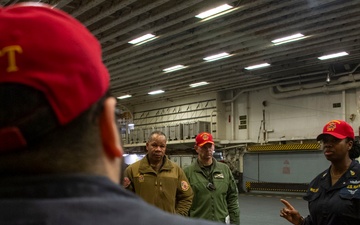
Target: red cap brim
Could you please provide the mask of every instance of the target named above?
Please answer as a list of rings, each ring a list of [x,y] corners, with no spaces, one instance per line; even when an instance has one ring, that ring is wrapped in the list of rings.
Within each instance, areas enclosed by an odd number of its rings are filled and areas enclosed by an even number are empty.
[[[317,141],[319,141],[323,139],[324,137],[324,135],[330,135],[336,138],[340,139],[344,139],[348,136],[346,136],[336,133],[332,132],[325,132],[317,136]]]
[[[201,147],[204,145],[208,143],[210,143],[214,144],[214,142],[212,141],[206,141],[200,144],[197,145]]]

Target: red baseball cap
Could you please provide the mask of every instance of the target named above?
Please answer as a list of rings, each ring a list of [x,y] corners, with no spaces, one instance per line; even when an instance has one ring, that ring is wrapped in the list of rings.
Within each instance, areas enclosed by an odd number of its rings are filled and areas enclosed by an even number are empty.
[[[348,138],[355,139],[355,137],[353,129],[348,123],[342,120],[331,120],[324,126],[322,134],[318,135],[317,140],[319,141],[323,139],[324,137],[324,135],[331,135],[339,139],[344,139],[348,137]]]
[[[102,55],[100,43],[83,24],[64,12],[45,4],[33,3],[22,3],[0,8],[0,83],[16,83],[28,86],[43,92],[51,106],[60,124],[65,125],[74,119],[105,95],[109,87],[109,74],[102,60]],[[0,142],[10,136],[0,127]]]
[[[211,134],[206,132],[201,132],[203,133],[200,133],[196,136],[195,141],[197,146],[201,147],[207,143],[211,143],[214,144],[213,138]]]

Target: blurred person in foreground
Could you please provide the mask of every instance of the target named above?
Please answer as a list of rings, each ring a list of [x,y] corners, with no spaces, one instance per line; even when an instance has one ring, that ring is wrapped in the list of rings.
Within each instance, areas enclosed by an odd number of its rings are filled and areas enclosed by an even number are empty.
[[[0,160],[0,224],[49,224],[53,225],[74,224],[94,225],[105,224],[161,224],[180,225],[211,224],[210,222],[192,219],[169,214],[148,204],[135,195],[120,187],[121,161],[123,153],[115,120],[115,98],[109,96],[109,73],[102,62],[100,44],[92,34],[79,22],[64,12],[42,4],[18,4],[6,7],[0,7]]]
[[[187,216],[193,197],[193,192],[183,171],[177,164],[169,160],[169,158],[165,155],[167,139],[165,134],[160,131],[154,131],[149,136],[146,145],[147,154],[144,158],[128,166],[125,171],[123,184],[126,189],[130,190],[140,196],[147,202],[163,210],[171,213],[175,213],[180,215]]]
[[[224,223],[240,224],[240,212],[238,200],[238,191],[236,183],[231,171],[227,165],[216,160],[213,156],[215,148],[213,138],[211,134],[206,132],[202,132],[197,135],[195,139],[195,149],[198,154],[197,160],[184,169],[186,175],[194,192],[194,197],[192,205],[189,212],[190,217],[193,217],[216,221]]]
[[[305,218],[301,216],[299,212],[287,201],[283,199],[280,201],[286,206],[280,212],[280,216],[286,219],[294,225],[351,225],[360,224],[360,164],[354,159],[359,157],[360,144],[355,139],[353,128],[347,123],[341,120],[333,120],[324,125],[323,132],[316,138],[320,142],[326,159],[330,161],[331,165],[328,169],[321,173],[310,183],[309,188],[304,198],[308,203],[310,215]]]

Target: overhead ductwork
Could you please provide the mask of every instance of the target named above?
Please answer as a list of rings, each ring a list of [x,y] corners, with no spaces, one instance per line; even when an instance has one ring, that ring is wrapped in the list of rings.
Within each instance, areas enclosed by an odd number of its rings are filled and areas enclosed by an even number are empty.
[[[323,93],[327,93],[334,92],[343,91],[360,87],[360,74],[353,74],[357,69],[360,65],[359,64],[353,68],[350,72],[336,74],[332,77],[339,77],[338,79],[330,81],[332,83],[322,82],[312,83],[308,84],[304,84],[293,86],[284,87],[280,86],[272,87],[270,89],[270,94],[272,97],[277,99],[294,97],[299,96],[312,94]]]

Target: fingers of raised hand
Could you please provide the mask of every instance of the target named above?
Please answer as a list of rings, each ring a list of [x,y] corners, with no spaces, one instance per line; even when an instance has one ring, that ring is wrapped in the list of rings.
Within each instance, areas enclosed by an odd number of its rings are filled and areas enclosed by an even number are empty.
[[[288,209],[286,208],[284,208],[280,210],[280,215],[281,217],[285,217],[289,215],[290,214]]]
[[[280,200],[286,207],[287,208],[291,210],[294,210],[294,208],[289,202],[284,199],[280,199]]]

